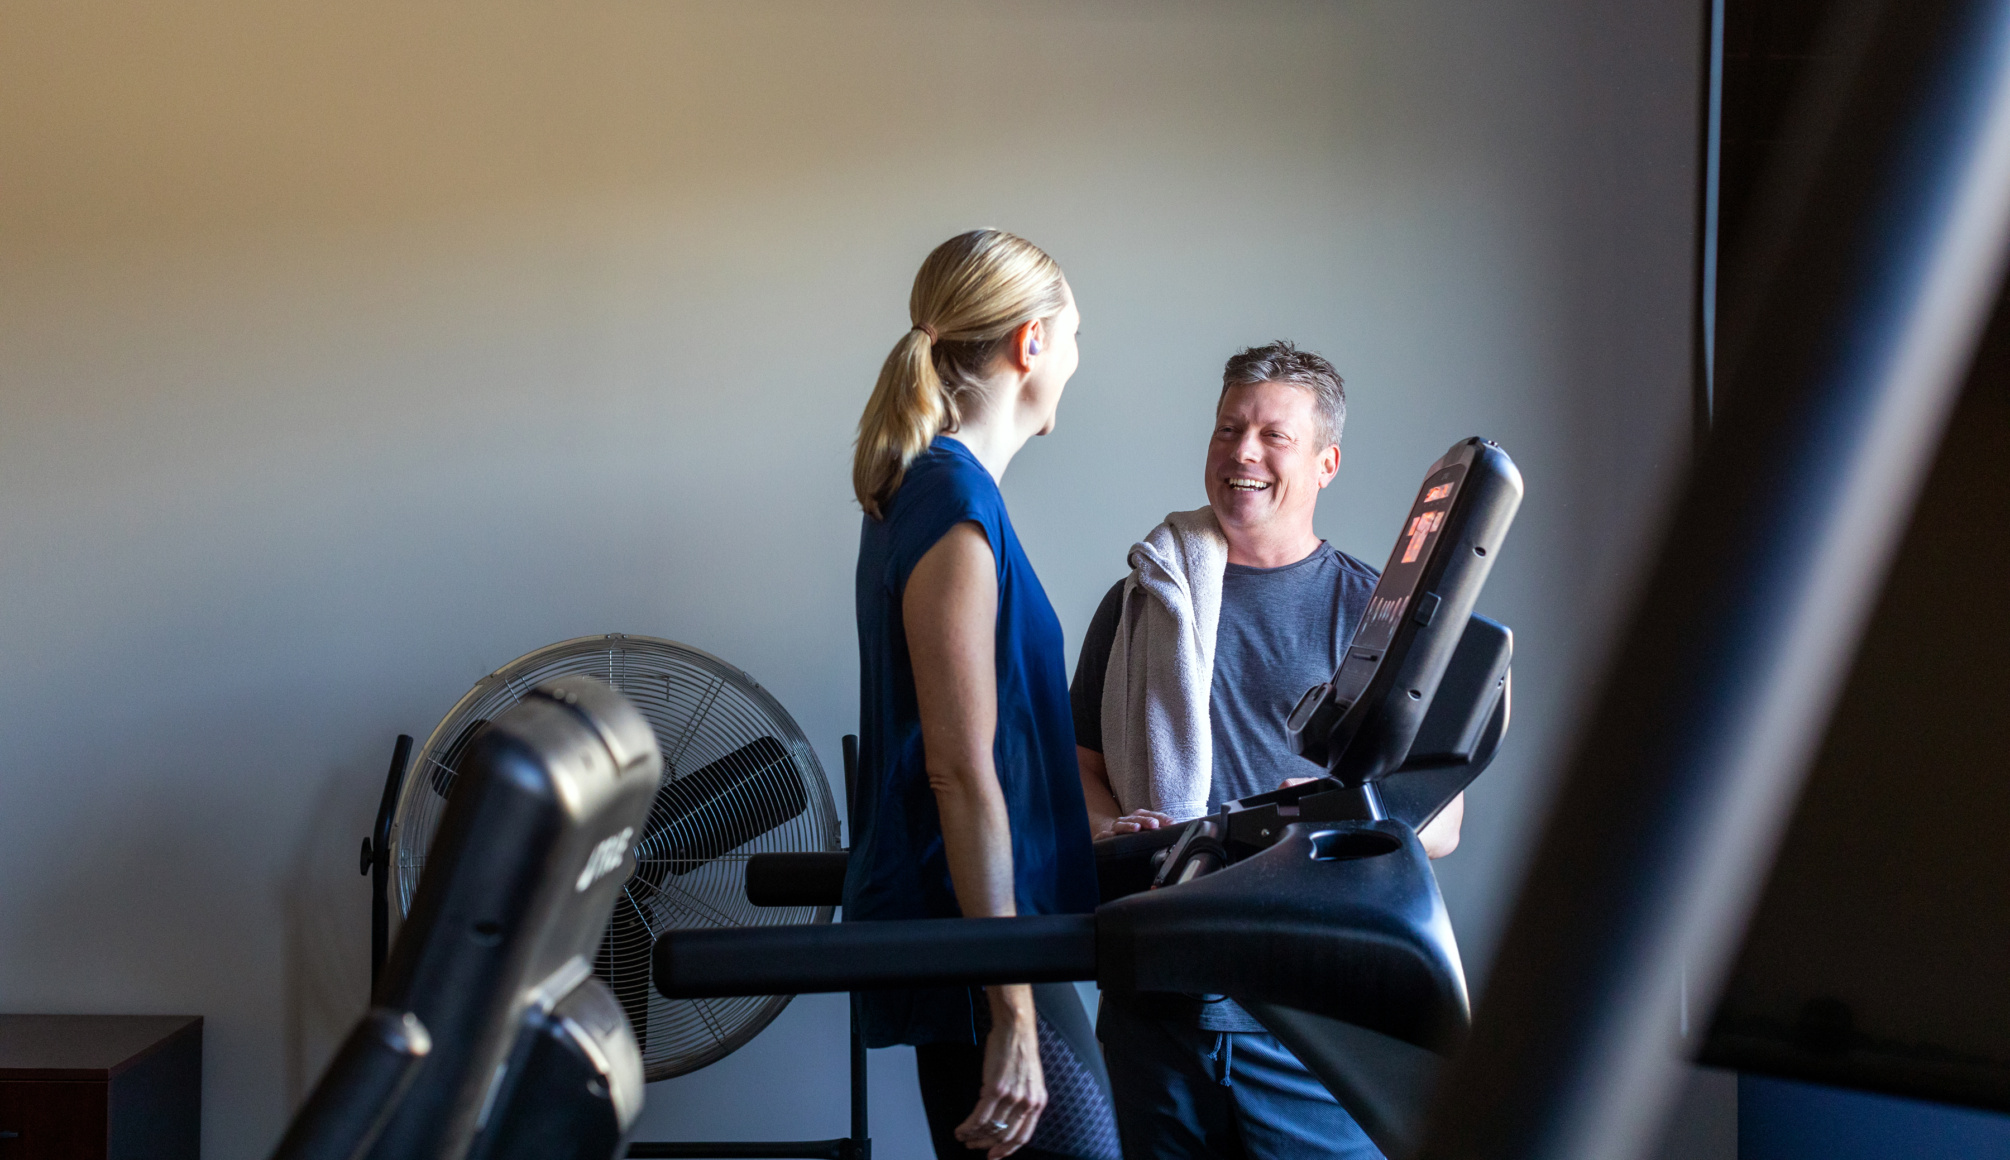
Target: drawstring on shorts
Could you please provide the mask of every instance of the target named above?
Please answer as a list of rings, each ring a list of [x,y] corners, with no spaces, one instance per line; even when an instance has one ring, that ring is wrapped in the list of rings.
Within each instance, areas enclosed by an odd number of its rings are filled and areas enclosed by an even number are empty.
[[[1216,1032],[1216,1044],[1207,1057],[1216,1065],[1216,1082],[1223,1087],[1232,1087],[1233,1032]]]

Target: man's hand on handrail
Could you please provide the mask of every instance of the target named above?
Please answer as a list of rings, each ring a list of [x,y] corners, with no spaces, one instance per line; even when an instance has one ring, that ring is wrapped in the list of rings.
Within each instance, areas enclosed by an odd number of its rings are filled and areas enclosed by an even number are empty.
[[[1170,827],[1178,823],[1170,815],[1154,810],[1140,810],[1120,816],[1106,819],[1091,818],[1097,825],[1093,838],[1098,839]]]
[[[1141,809],[1126,813],[1115,799],[1109,784],[1105,759],[1101,752],[1077,745],[1078,763],[1092,839],[1098,840],[1121,835],[1168,827],[1177,824],[1177,820],[1160,811]]]

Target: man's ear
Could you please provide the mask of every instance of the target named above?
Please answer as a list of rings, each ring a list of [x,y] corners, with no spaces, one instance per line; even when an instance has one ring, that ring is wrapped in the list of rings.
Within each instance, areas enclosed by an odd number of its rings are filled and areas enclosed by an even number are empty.
[[[1336,477],[1341,458],[1340,449],[1337,444],[1328,446],[1320,457],[1318,484],[1322,490]]]

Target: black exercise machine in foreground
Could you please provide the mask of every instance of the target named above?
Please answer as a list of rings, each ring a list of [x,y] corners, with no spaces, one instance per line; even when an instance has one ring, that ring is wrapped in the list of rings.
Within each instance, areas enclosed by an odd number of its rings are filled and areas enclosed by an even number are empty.
[[[1251,1011],[1299,1054],[1389,1155],[1412,1151],[1438,1055],[1462,1042],[1469,1019],[1469,997],[1448,917],[1416,832],[1492,760],[1506,726],[1511,633],[1471,612],[1521,499],[1520,475],[1498,445],[1476,438],[1459,442],[1429,469],[1360,626],[1332,680],[1308,692],[1289,722],[1300,749],[1326,777],[1235,803],[1183,827],[1098,844],[1106,903],[1092,915],[910,921],[667,933],[655,945],[656,986],[672,998],[858,990],[876,987],[1088,980],[1112,991],[1227,993]],[[830,886],[839,855],[750,860],[749,896],[801,899]]]
[[[620,1003],[590,969],[617,892],[636,868],[631,847],[661,780],[661,759],[651,727],[616,691],[588,677],[571,677],[543,684],[484,731],[460,764],[465,786],[452,798],[408,919],[393,944],[370,1011],[348,1038],[274,1153],[276,1160],[414,1160],[606,1158],[616,1150],[642,1107],[643,1066]]]

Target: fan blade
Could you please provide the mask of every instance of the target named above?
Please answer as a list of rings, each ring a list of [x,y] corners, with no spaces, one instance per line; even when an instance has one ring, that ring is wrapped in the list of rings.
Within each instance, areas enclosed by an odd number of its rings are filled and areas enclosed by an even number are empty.
[[[638,874],[653,886],[661,883],[664,870],[676,875],[686,874],[801,815],[808,807],[808,793],[789,751],[774,737],[762,737],[661,788],[648,832],[638,846]]]

